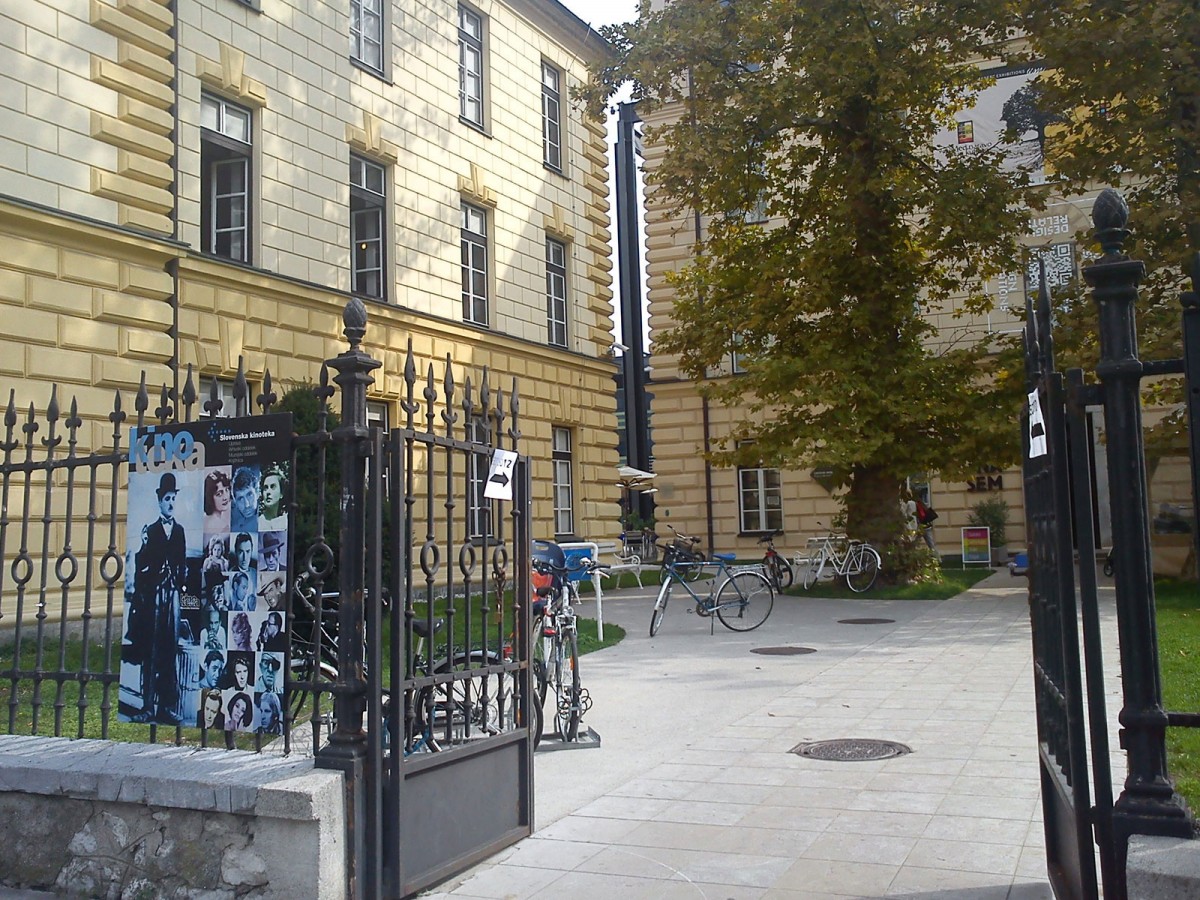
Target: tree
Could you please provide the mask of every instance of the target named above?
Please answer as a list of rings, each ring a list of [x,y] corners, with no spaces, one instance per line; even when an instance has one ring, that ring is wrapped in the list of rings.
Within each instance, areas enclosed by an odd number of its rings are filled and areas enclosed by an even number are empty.
[[[692,261],[675,279],[675,325],[654,348],[679,355],[681,367],[711,399],[744,411],[742,422],[713,460],[727,464],[755,461],[786,467],[831,466],[845,493],[848,533],[885,545],[901,540],[900,486],[908,474],[930,470],[951,477],[1015,459],[1017,398],[997,394],[988,344],[937,343],[924,314],[956,300],[959,309],[980,313],[992,303],[980,286],[987,278],[1016,267],[1024,216],[1014,210],[1027,184],[1024,176],[1001,166],[1003,147],[933,146],[986,81],[975,64],[1005,37],[1001,2],[879,2],[743,0],[677,0],[658,13],[643,3],[639,21],[604,29],[612,50],[583,94],[597,114],[621,83],[633,81],[633,98],[646,107],[679,104],[680,119],[646,135],[665,144],[666,158],[651,177],[651,189],[709,219]],[[705,372],[736,349],[746,364],[745,376],[704,381]],[[762,203],[771,219],[767,226],[748,223],[744,212]]]
[[[1031,57],[1043,59],[1050,70],[1040,84],[1044,107],[1058,112],[1061,124],[1049,130],[1045,159],[1060,192],[1069,193],[1107,184],[1121,189],[1130,205],[1132,236],[1126,251],[1145,262],[1148,270],[1138,307],[1139,342],[1147,359],[1180,355],[1179,296],[1191,255],[1200,252],[1200,8],[1194,0],[1155,0],[1143,3],[1123,3],[1107,0],[1019,0]],[[1056,317],[1063,333],[1055,345],[1079,365],[1095,364],[1095,306],[1089,302],[1073,302]]]

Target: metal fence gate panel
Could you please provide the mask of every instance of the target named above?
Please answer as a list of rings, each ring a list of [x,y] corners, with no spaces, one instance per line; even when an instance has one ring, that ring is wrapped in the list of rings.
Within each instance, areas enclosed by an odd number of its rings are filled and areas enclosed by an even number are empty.
[[[1087,771],[1087,748],[1075,594],[1065,394],[1062,376],[1053,369],[1052,337],[1049,332],[1049,300],[1043,288],[1036,311],[1030,310],[1025,362],[1038,397],[1043,431],[1032,437],[1029,413],[1025,415],[1024,466],[1027,527],[1030,538],[1029,585],[1039,749],[1039,763],[1048,872],[1057,897],[1061,900],[1094,900],[1099,897],[1090,825],[1091,802]],[[1029,446],[1039,436],[1045,441],[1045,454],[1032,456]]]
[[[1186,374],[1199,369],[1195,290],[1184,295],[1185,359],[1152,362],[1138,360],[1133,308],[1144,266],[1122,254],[1128,210],[1117,192],[1106,189],[1095,201],[1093,216],[1103,257],[1083,270],[1100,313],[1098,383],[1087,384],[1080,368],[1061,373],[1055,367],[1051,305],[1045,286],[1027,312],[1025,359],[1029,401],[1023,419],[1024,480],[1029,552],[1029,595],[1034,657],[1039,754],[1048,872],[1057,899],[1065,900],[1124,899],[1126,845],[1131,834],[1191,837],[1193,825],[1166,772],[1166,725],[1200,726],[1200,715],[1163,712],[1158,653],[1139,386],[1143,376]],[[1108,473],[1123,707],[1121,741],[1129,767],[1122,794],[1114,803],[1095,561],[1097,517],[1093,506],[1090,408],[1103,410]],[[1200,391],[1193,376],[1185,380],[1186,403],[1193,428],[1200,417]],[[1200,280],[1200,254],[1193,270],[1193,286]],[[1191,463],[1194,496],[1197,466],[1194,451]]]
[[[410,354],[403,427],[391,430],[372,469],[376,534],[368,540],[368,554],[392,601],[385,614],[376,607],[378,634],[389,642],[369,658],[370,695],[385,698],[379,709],[387,723],[371,742],[371,765],[380,773],[373,838],[381,849],[380,884],[384,896],[408,896],[531,834],[533,813],[532,744],[529,726],[530,494],[528,461],[520,457],[516,384],[508,397],[490,386],[486,369],[476,395],[470,379],[459,389],[448,365],[438,393],[431,366],[420,394]],[[493,472],[497,449],[516,457],[515,466]],[[509,488],[511,500],[488,497],[488,483]],[[383,552],[369,552],[374,540]],[[372,672],[381,672],[377,689]]]

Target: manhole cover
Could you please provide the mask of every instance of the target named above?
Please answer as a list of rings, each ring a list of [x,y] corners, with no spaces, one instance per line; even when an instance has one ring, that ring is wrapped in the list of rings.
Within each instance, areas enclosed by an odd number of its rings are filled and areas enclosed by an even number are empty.
[[[838,620],[839,624],[865,625],[884,624],[890,624],[896,621],[888,618],[867,618],[854,618]]]
[[[808,654],[816,652],[815,648],[791,646],[779,646],[777,647],[769,647],[753,648],[750,652],[763,655],[781,655],[779,656]]]
[[[912,752],[909,746],[893,741],[870,739],[839,739],[834,740],[800,743],[789,752],[805,757],[831,761],[858,761],[881,760],[901,756]]]

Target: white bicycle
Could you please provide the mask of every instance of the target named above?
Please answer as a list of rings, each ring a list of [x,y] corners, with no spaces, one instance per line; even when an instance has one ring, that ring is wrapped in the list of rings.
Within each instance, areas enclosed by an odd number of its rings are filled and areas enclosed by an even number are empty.
[[[808,540],[807,555],[797,555],[793,564],[802,585],[806,590],[812,588],[828,571],[828,577],[843,577],[851,591],[862,593],[870,589],[876,581],[881,564],[880,554],[866,542],[848,539],[845,535],[830,534]]]

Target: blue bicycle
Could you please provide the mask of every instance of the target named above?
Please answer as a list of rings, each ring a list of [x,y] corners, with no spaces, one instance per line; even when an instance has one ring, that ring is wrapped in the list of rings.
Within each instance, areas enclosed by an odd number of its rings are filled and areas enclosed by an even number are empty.
[[[678,584],[688,593],[695,604],[695,612],[702,616],[716,616],[728,629],[742,632],[756,629],[766,621],[773,607],[774,591],[770,582],[761,572],[761,567],[731,567],[733,554],[715,554],[709,561],[696,549],[699,539],[677,532],[672,543],[663,549],[662,583],[654,605],[649,631],[651,638],[656,635],[662,623],[673,585]],[[704,582],[710,587],[705,597],[691,587],[705,570],[713,570],[713,578]]]

